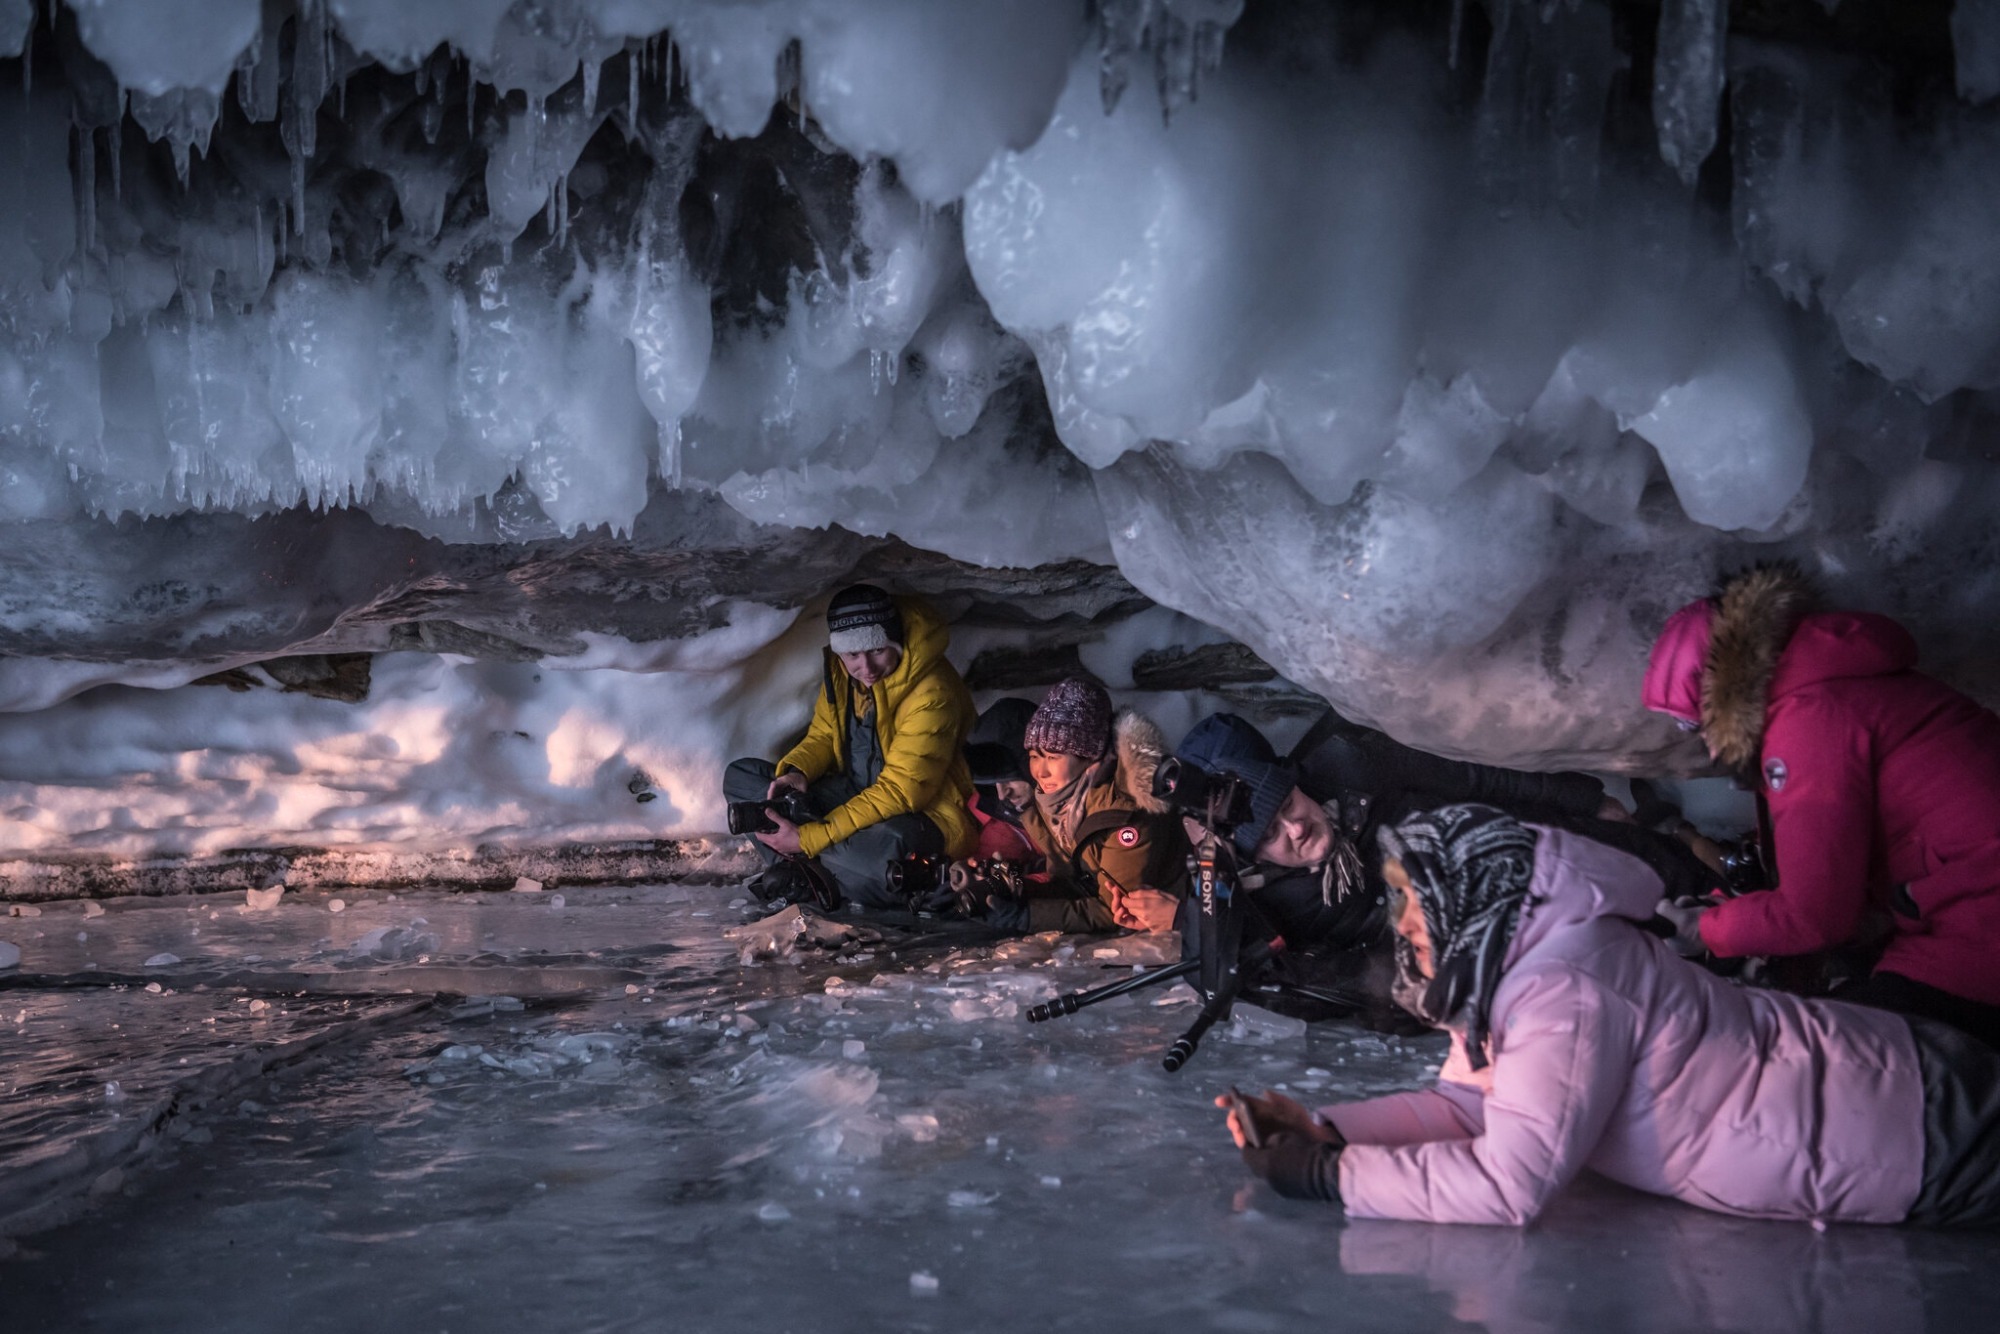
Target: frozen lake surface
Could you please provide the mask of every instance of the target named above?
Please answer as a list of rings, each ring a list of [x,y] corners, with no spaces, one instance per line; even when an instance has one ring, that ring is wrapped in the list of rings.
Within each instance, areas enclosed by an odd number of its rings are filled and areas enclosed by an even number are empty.
[[[978,1330],[1015,1329],[1827,1331],[1991,1330],[2000,1301],[2000,1235],[1742,1222],[1586,1181],[1528,1231],[1359,1222],[1279,1198],[1247,1177],[1208,1099],[1231,1082],[1331,1101],[1424,1082],[1443,1055],[1442,1041],[1259,1017],[1212,1035],[1185,1071],[1165,1074],[1158,1056],[1195,1014],[1188,991],[1138,993],[1041,1026],[1022,1022],[1023,1005],[1117,977],[1158,956],[1147,941],[988,941],[967,929],[883,922],[838,946],[778,949],[737,928],[760,911],[735,887],[673,885],[518,894],[425,893],[287,897],[265,912],[222,897],[58,903],[0,924],[24,960],[0,979],[0,1306],[7,1331]]]

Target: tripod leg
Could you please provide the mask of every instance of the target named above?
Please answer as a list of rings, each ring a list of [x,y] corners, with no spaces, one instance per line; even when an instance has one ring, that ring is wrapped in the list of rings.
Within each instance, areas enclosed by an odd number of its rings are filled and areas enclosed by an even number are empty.
[[[1238,994],[1244,972],[1270,958],[1277,951],[1267,942],[1252,949],[1238,964],[1227,971],[1222,985],[1208,1001],[1195,1021],[1183,1035],[1172,1044],[1162,1062],[1164,1069],[1171,1073],[1177,1071],[1191,1058],[1205,1034],[1219,1020],[1227,1016]]]
[[[1026,1012],[1027,1022],[1036,1023],[1072,1014],[1085,1007],[1189,974],[1199,967],[1199,960],[1191,960],[1184,963],[1137,974],[1118,982],[1083,992],[1062,994],[1048,1002],[1029,1008]]]

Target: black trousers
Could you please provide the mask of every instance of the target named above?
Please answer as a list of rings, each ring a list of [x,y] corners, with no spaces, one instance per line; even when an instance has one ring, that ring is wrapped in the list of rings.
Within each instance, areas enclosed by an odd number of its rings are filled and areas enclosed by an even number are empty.
[[[1961,1030],[1916,1017],[1910,1021],[1923,1080],[1925,1161],[1919,1194],[1908,1215],[1907,1222],[1940,1226],[2000,1227],[2000,1054]]]

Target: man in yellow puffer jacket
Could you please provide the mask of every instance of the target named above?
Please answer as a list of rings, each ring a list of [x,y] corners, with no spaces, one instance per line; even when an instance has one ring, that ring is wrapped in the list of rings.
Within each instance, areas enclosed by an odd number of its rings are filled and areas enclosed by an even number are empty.
[[[970,694],[945,655],[949,631],[929,605],[863,584],[840,590],[828,607],[829,641],[822,685],[806,736],[774,765],[759,759],[736,759],[725,772],[724,791],[729,801],[760,800],[792,788],[816,818],[797,826],[773,811],[777,831],[756,835],[770,864],[760,888],[768,899],[792,894],[799,873],[791,858],[815,858],[848,898],[870,908],[906,906],[886,885],[886,866],[905,856],[969,857],[976,845],[977,832],[966,806],[973,790],[960,745],[976,713]]]

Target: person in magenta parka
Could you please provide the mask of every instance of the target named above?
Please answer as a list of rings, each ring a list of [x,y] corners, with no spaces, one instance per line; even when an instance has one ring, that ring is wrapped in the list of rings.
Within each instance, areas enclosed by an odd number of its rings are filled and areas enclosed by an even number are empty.
[[[1452,1032],[1451,1053],[1434,1088],[1310,1110],[1282,1095],[1218,1097],[1247,1165],[1284,1195],[1342,1202],[1351,1217],[1524,1225],[1586,1168],[1635,1188],[1737,1216],[1882,1223],[2000,1225],[2000,1056],[1955,1028],[1887,1011],[1741,986],[1683,959],[1641,924],[1651,918],[1662,881],[1637,857],[1553,827],[1526,825],[1490,806],[1456,805],[1409,817],[1380,836],[1399,944],[1397,998],[1415,1014]]]
[[[1795,567],[1780,563],[1732,577],[1716,596],[1686,606],[1668,621],[1653,649],[1644,685],[1644,705],[1699,730],[1712,756],[1758,789],[1770,812],[1776,886],[1714,905],[1663,905],[1684,947],[1722,957],[1803,955],[1847,945],[1869,924],[1888,938],[1872,975],[1835,992],[1839,998],[1939,1019],[2000,1045],[2000,718],[1949,687],[1916,671],[1916,644],[1900,624],[1876,614],[1818,610],[1812,587]]]

